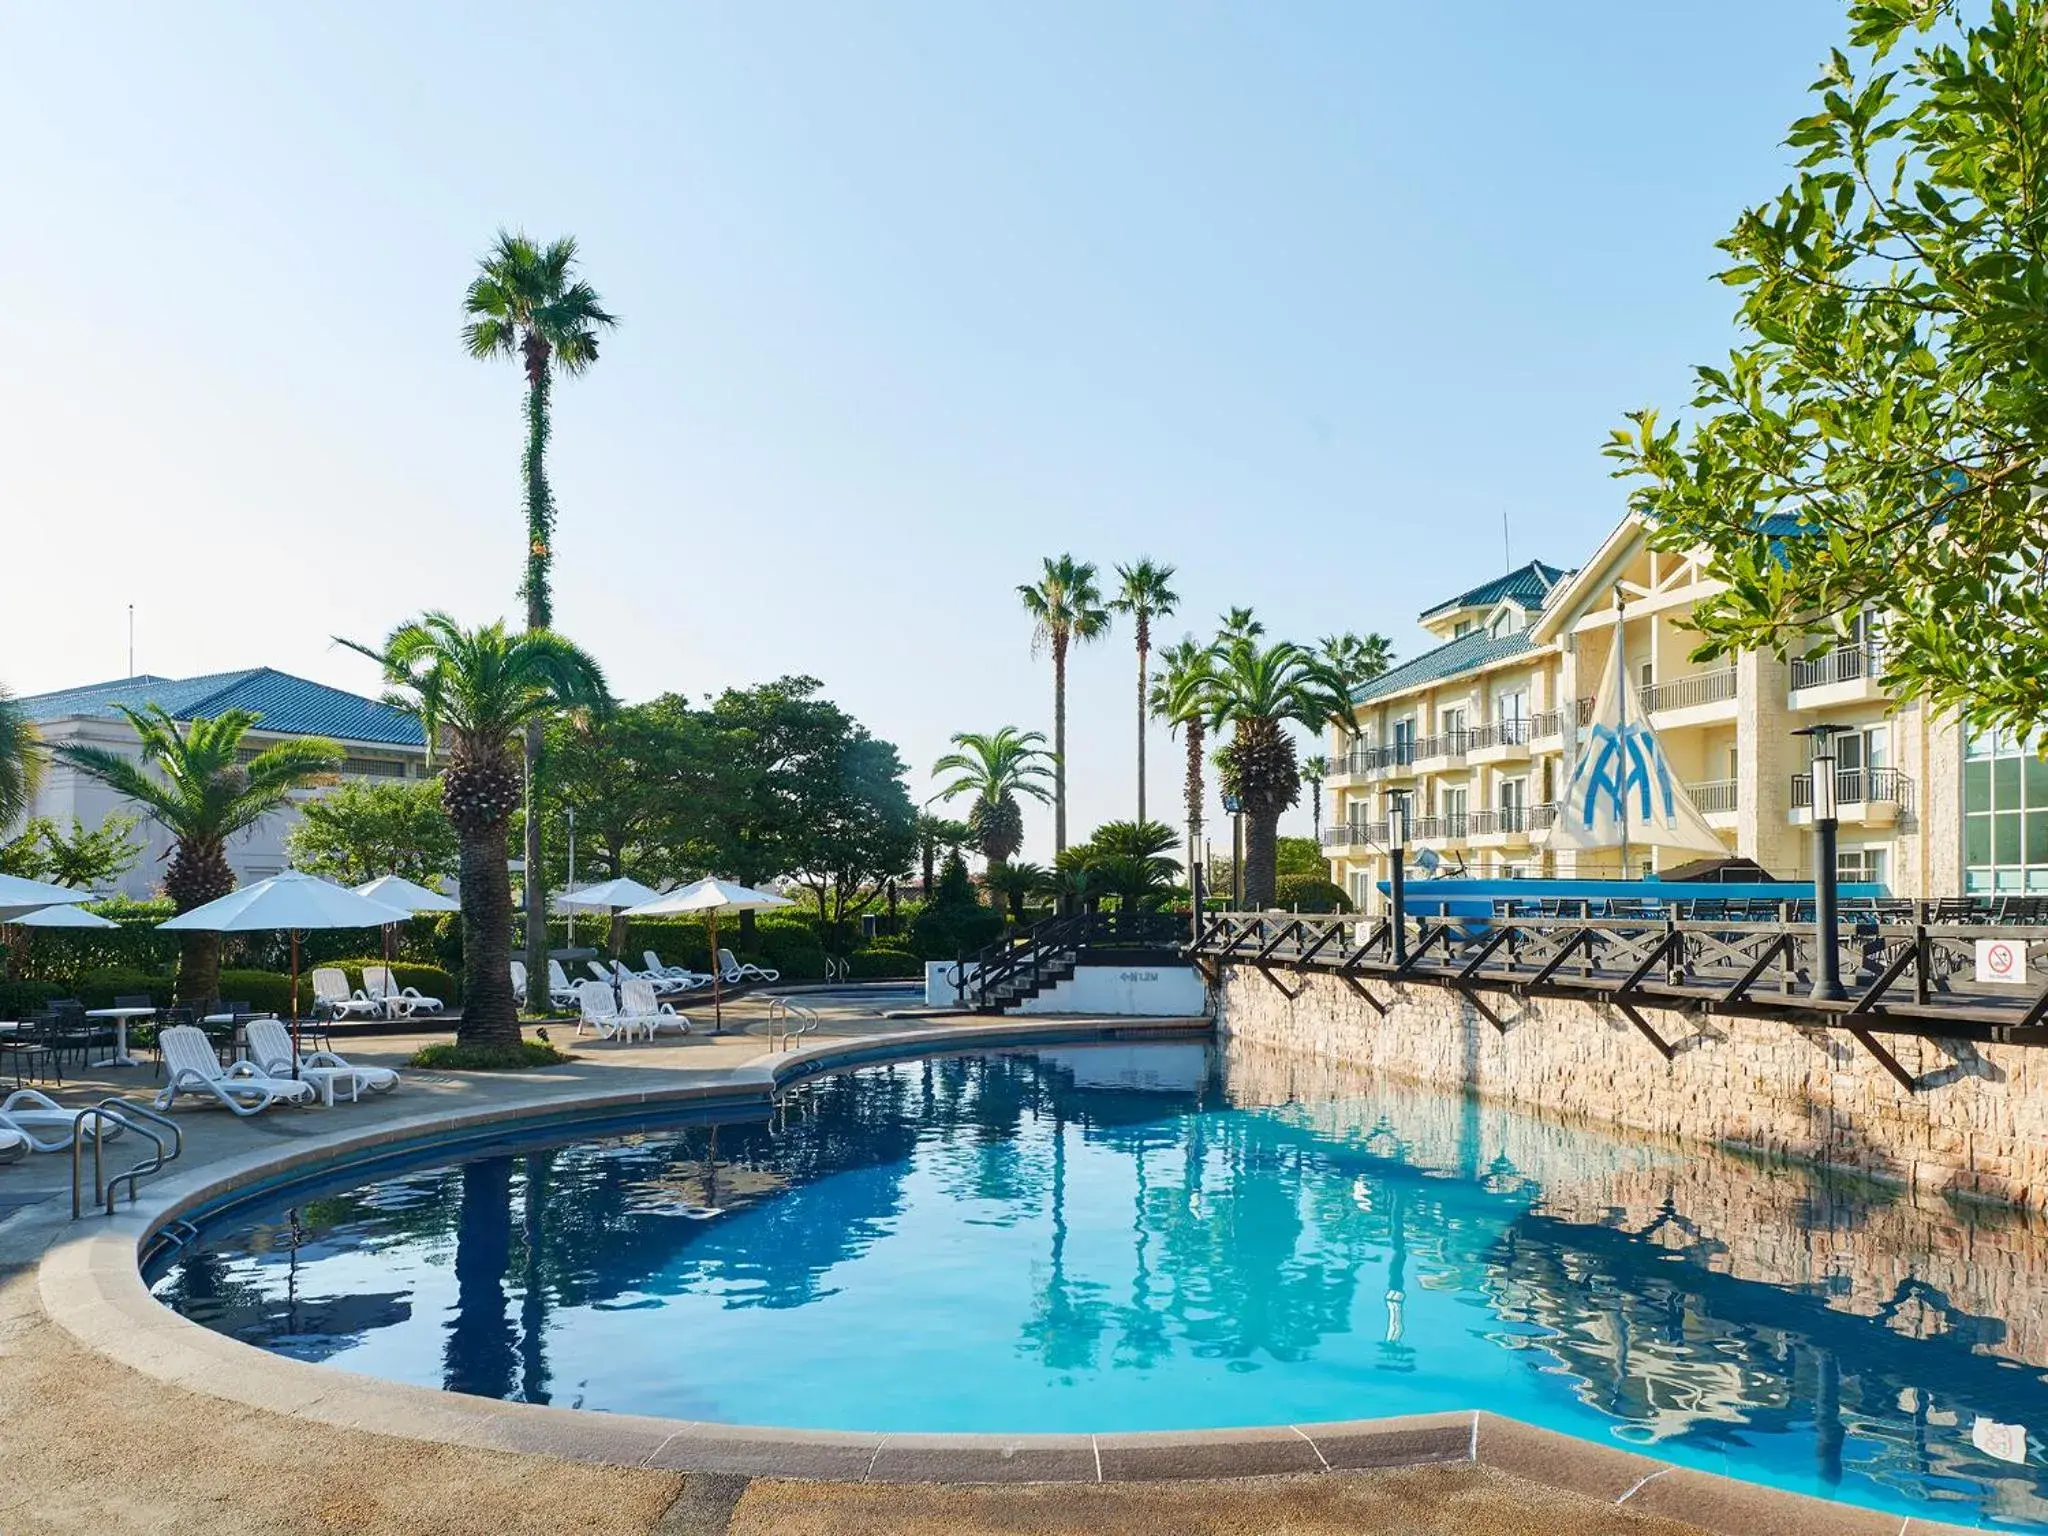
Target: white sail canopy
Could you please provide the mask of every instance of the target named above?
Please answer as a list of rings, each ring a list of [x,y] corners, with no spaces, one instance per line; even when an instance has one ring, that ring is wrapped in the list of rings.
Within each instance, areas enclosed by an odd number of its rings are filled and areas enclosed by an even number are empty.
[[[1705,821],[1674,774],[1653,730],[1640,710],[1630,711],[1624,692],[1619,623],[1589,726],[1581,734],[1577,757],[1546,846],[1554,850],[1587,850],[1654,846],[1725,855],[1729,847]]]

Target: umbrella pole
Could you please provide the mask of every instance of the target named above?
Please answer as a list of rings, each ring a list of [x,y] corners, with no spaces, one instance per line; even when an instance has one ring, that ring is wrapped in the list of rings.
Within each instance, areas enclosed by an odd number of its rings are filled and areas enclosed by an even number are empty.
[[[293,1079],[299,1079],[299,1061],[302,1050],[298,994],[299,956],[299,931],[295,928],[290,931],[291,965],[291,993],[293,1060]]]
[[[722,1034],[722,968],[718,951],[718,910],[714,908],[708,913],[710,942],[710,965],[713,976],[714,995],[715,1033]]]

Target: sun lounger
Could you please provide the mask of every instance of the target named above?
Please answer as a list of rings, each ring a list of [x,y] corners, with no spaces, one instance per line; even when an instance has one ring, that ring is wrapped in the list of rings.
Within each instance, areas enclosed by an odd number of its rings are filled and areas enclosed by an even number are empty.
[[[377,1018],[381,1011],[379,1003],[359,990],[351,992],[344,971],[336,967],[317,967],[311,972],[316,1014],[322,1012],[334,1019],[357,1017]]]
[[[156,1100],[157,1109],[169,1110],[179,1094],[210,1098],[242,1117],[252,1116],[278,1103],[309,1103],[317,1094],[311,1081],[264,1076],[245,1063],[222,1070],[213,1045],[201,1030],[191,1026],[170,1026],[161,1031],[159,1041],[169,1081]]]
[[[363,1092],[387,1092],[398,1086],[398,1073],[390,1068],[352,1064],[329,1051],[317,1050],[299,1055],[297,1077],[315,1084],[325,1104],[333,1106],[338,1095],[356,1101]],[[246,1027],[248,1059],[258,1072],[273,1078],[293,1077],[292,1041],[287,1026],[279,1020],[252,1020]]]
[[[628,1015],[620,1008],[609,982],[589,981],[578,984],[577,995],[580,1010],[576,1033],[580,1037],[588,1027],[602,1040],[630,1040],[638,1036],[653,1037],[652,1021]]]
[[[445,1006],[441,999],[423,994],[413,987],[400,987],[392,970],[385,966],[364,966],[363,970],[365,994],[382,1006],[387,1017],[394,1019],[410,1018],[418,1014],[438,1014]]]
[[[0,1146],[4,1146],[7,1133],[19,1135],[30,1149],[40,1152],[64,1151],[71,1146],[82,1110],[66,1108],[36,1089],[19,1089],[0,1102]],[[110,1141],[120,1134],[121,1126],[102,1117],[88,1120],[89,1133]]]
[[[629,977],[621,985],[620,1011],[622,1015],[643,1021],[651,1037],[662,1030],[671,1030],[684,1035],[692,1034],[693,1024],[687,1015],[677,1012],[671,1004],[657,1000],[653,983],[642,977]]]
[[[750,980],[773,982],[779,980],[779,970],[764,968],[749,962],[740,962],[729,949],[720,948],[717,953],[722,979],[728,983],[737,983]]]

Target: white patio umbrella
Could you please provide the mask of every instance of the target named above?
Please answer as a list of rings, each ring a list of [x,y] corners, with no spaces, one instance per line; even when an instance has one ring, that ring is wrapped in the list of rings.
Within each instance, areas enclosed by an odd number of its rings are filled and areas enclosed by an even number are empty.
[[[76,929],[116,929],[119,924],[98,915],[87,912],[78,904],[51,907],[20,914],[5,920],[14,925],[28,927]]]
[[[96,899],[91,892],[0,873],[0,921],[10,921],[21,914],[40,910],[54,906],[85,903]]]
[[[164,921],[158,930],[231,932],[289,931],[291,944],[292,1024],[295,1065],[301,1041],[297,988],[300,934],[305,931],[357,928],[381,928],[410,914],[329,881],[295,871],[286,871]]]
[[[408,914],[456,912],[460,910],[460,901],[395,874],[388,874],[352,888],[355,893]],[[385,925],[382,936],[386,965],[393,959],[395,922]]]
[[[602,912],[614,917],[623,912],[659,898],[661,893],[631,878],[621,877],[606,882],[579,888],[556,897],[553,904],[556,911],[570,913],[588,911]],[[612,944],[614,962],[618,959],[617,944]]]
[[[762,910],[794,904],[787,898],[714,877],[710,877],[627,910],[627,917],[703,914],[708,918],[714,995],[715,1029],[722,1033],[722,970],[718,954],[718,919],[721,913]]]

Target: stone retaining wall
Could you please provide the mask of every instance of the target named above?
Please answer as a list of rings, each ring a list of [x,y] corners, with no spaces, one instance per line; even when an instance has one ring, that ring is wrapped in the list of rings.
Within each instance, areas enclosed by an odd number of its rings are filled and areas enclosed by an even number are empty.
[[[1218,1028],[1232,1038],[1317,1055],[1399,1077],[1474,1090],[1481,1095],[1652,1133],[1848,1168],[1927,1192],[1983,1198],[2033,1208],[2048,1208],[2048,1051],[1888,1034],[1881,1039],[1921,1086],[1909,1094],[1856,1041],[1839,1031],[1805,1033],[1782,1022],[1640,1010],[1678,1054],[1668,1064],[1619,1012],[1593,1002],[1487,996],[1509,1027],[1504,1036],[1457,991],[1433,985],[1371,983],[1385,1018],[1335,977],[1285,973],[1292,1000],[1250,966],[1229,966],[1218,990]]]

